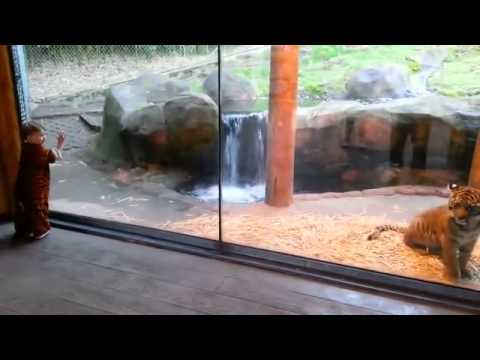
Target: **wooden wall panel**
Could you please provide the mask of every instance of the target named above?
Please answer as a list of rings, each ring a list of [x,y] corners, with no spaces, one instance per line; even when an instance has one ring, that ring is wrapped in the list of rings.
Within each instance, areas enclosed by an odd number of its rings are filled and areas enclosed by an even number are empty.
[[[9,218],[13,213],[13,191],[17,173],[20,154],[20,135],[19,122],[16,104],[14,78],[13,80],[9,49],[7,45],[0,45],[0,218]]]

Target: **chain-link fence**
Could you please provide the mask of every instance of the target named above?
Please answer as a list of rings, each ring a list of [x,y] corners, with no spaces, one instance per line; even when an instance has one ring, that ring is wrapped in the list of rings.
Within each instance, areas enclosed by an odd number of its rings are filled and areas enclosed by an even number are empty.
[[[70,97],[83,92],[96,92],[107,88],[114,84],[128,81],[148,72],[158,74],[170,75],[184,71],[188,73],[189,69],[208,68],[218,66],[218,45],[24,45],[28,71],[30,100],[36,103],[47,101],[61,97]],[[264,45],[222,45],[222,59],[228,59],[234,58],[239,55],[265,47]],[[191,79],[194,87],[198,87],[198,80]]]
[[[107,58],[111,56],[143,57],[148,58],[156,56],[184,56],[207,55],[213,52],[217,49],[217,45],[25,45],[29,67],[34,67],[42,64],[46,62],[59,63],[75,61],[82,61],[99,58]]]

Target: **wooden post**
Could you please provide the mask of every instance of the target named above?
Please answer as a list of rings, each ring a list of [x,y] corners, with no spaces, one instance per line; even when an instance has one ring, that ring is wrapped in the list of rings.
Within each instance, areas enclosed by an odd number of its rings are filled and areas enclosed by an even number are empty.
[[[293,200],[293,190],[296,120],[297,94],[299,51],[299,45],[275,45],[271,47],[270,94],[267,145],[267,159],[266,204],[277,207],[289,206]]]
[[[13,215],[14,207],[14,188],[20,155],[20,135],[19,122],[16,105],[14,80],[12,74],[12,66],[7,45],[0,45],[0,148],[0,218],[9,217]]]
[[[476,188],[480,188],[480,131],[477,135],[477,137],[474,152],[472,161],[470,169],[469,180],[469,185]]]

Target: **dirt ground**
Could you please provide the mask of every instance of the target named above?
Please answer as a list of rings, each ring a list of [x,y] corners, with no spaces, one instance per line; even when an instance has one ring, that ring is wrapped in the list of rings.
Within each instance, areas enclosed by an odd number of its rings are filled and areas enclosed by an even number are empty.
[[[29,73],[30,93],[33,102],[41,102],[48,98],[62,96],[73,95],[84,91],[104,89],[114,84],[130,80],[135,78],[146,72],[150,72],[161,73],[172,69],[191,65],[192,63],[206,61],[207,57],[196,56],[191,58],[178,56],[168,57],[157,57],[152,59],[115,56],[111,56],[104,59],[92,59],[87,62],[81,63],[72,58],[72,61],[61,64],[49,63],[45,63],[40,66],[30,69]]]
[[[160,184],[148,183],[143,183],[138,186],[123,186],[113,180],[111,174],[96,170],[88,166],[77,153],[72,153],[63,162],[53,165],[52,170],[50,209],[56,211],[133,224],[162,229],[167,223],[179,221],[206,214],[218,218],[218,212],[214,204],[206,204],[194,198],[183,195],[164,187]],[[217,241],[218,235],[211,237]]]

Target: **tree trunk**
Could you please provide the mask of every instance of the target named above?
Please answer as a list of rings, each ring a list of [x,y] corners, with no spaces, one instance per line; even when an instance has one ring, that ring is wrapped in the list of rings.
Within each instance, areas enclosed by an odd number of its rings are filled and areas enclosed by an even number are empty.
[[[271,51],[270,97],[267,144],[267,169],[266,204],[277,207],[290,206],[293,200],[293,190],[296,120],[299,49],[299,45],[273,45]]]

